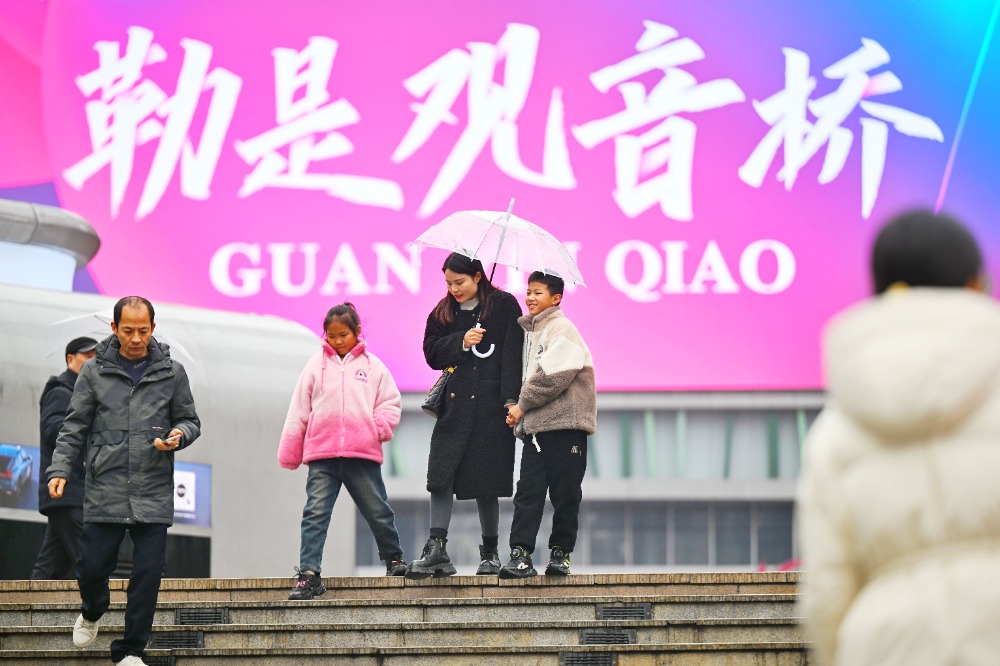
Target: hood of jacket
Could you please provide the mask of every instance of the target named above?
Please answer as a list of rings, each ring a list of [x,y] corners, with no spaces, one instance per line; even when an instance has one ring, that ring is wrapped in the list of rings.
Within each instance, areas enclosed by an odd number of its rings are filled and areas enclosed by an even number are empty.
[[[114,334],[99,342],[95,350],[95,358],[102,367],[109,364],[121,369],[119,358],[121,343]],[[147,351],[150,359],[150,365],[147,374],[164,367],[168,369],[172,366],[172,360],[170,356],[170,348],[168,344],[157,340],[154,335],[150,340]]]
[[[904,445],[917,435],[952,430],[995,392],[1000,375],[1000,307],[991,297],[968,289],[912,288],[890,292],[850,308],[834,319],[826,330],[825,358],[828,392],[846,414],[889,445]]]
[[[78,374],[68,368],[59,375],[50,376],[43,390],[43,394],[59,385],[69,389],[72,393]]]
[[[344,357],[345,362],[355,358],[366,352],[367,348],[367,343],[363,340],[358,340],[356,344]],[[325,338],[321,340],[321,346],[324,357],[328,358],[339,359],[338,354]]]

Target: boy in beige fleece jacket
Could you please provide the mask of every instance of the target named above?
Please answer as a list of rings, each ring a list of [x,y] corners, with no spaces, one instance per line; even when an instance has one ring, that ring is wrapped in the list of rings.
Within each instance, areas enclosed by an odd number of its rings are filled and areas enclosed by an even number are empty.
[[[517,320],[525,331],[523,384],[517,404],[508,406],[507,422],[523,440],[520,475],[514,500],[515,508],[510,537],[511,554],[509,563],[500,570],[500,578],[523,578],[537,575],[531,558],[541,521],[547,492],[554,509],[552,532],[549,539],[550,560],[545,570],[545,575],[569,575],[571,554],[576,542],[583,480],[587,463],[587,437],[596,430],[596,394],[593,364],[590,352],[575,326],[563,313],[559,305],[563,298],[564,281],[556,276],[535,272],[529,276],[526,303],[528,314]]]

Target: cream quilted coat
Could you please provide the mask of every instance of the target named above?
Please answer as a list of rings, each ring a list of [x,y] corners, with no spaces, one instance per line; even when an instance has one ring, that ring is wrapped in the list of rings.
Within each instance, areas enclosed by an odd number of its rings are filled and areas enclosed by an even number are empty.
[[[826,666],[915,666],[1000,664],[1000,304],[971,289],[922,289],[895,291],[848,309],[832,321],[825,335],[825,357],[829,402],[809,433],[804,468],[798,491],[798,526],[805,572],[800,609],[819,664]]]

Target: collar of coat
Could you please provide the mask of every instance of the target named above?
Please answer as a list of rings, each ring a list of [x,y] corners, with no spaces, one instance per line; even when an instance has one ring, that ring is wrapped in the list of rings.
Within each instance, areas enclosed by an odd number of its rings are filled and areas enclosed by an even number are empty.
[[[345,360],[356,358],[365,352],[367,345],[364,340],[359,340],[355,346],[345,355]],[[326,357],[332,357],[339,356],[337,353],[324,337],[322,340],[322,346],[323,352]]]
[[[518,322],[525,331],[532,331],[537,329],[544,325],[548,320],[556,318],[562,315],[560,306],[556,305],[548,308],[536,315],[525,315],[518,318]]]
[[[100,359],[101,365],[110,364],[118,368],[122,367],[119,362],[120,342],[115,335],[111,335],[97,345],[95,358]],[[169,345],[158,341],[155,337],[151,337],[148,349],[150,370],[165,361],[170,359]]]

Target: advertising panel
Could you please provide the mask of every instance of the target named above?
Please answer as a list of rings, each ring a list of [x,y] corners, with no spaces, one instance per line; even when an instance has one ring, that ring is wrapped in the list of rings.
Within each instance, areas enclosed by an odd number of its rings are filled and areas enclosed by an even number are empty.
[[[403,390],[425,390],[436,376],[422,360],[421,337],[426,316],[444,294],[443,251],[409,246],[421,232],[457,210],[508,210],[554,233],[575,257],[587,286],[569,290],[563,307],[591,345],[600,390],[819,389],[819,335],[829,316],[870,293],[866,254],[880,222],[909,207],[941,208],[969,222],[994,263],[1000,241],[993,217],[1000,208],[1000,131],[992,116],[1000,100],[1000,57],[993,43],[998,6],[996,0],[803,3],[795,0],[658,2],[306,2],[50,0],[28,10],[5,7],[0,82],[22,98],[20,118],[0,121],[0,140],[7,155],[30,154],[30,181],[8,161],[0,169],[0,188],[40,182],[39,149],[60,204],[91,221],[103,242],[89,269],[95,288],[108,295],[142,294],[156,301],[286,316],[318,331],[327,308],[346,299],[357,305],[371,349],[385,360]],[[521,297],[524,276],[500,266],[494,281]]]

